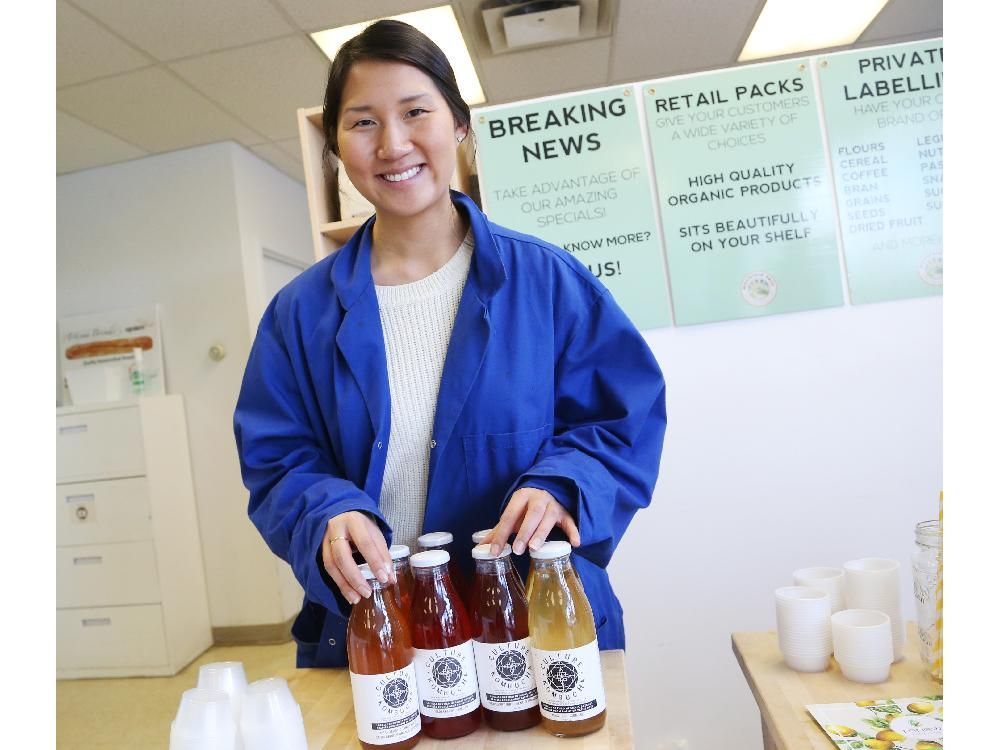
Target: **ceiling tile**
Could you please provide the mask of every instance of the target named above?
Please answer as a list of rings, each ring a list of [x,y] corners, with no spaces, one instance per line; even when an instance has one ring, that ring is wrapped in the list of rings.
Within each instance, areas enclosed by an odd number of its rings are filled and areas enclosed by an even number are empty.
[[[610,67],[610,82],[635,82],[647,79],[734,65],[760,8],[763,0],[716,0],[712,2],[701,0],[675,0],[671,2],[620,2]]]
[[[302,154],[301,141],[297,138],[274,142],[275,145],[287,154],[296,160],[301,164],[302,160]]]
[[[315,107],[323,102],[329,62],[314,44],[301,36],[292,36],[250,46],[202,56],[170,64],[170,68],[196,88],[271,140],[287,139],[298,135],[296,110],[301,107]]]
[[[162,61],[171,60],[286,35],[294,31],[281,14],[268,0],[170,0],[166,2],[107,0],[75,0],[76,4],[135,45]]]
[[[488,105],[547,95],[570,92],[585,88],[605,85],[608,79],[608,60],[611,41],[610,36],[589,41],[528,50],[516,53],[498,55],[480,60],[480,73],[489,96]]]
[[[304,184],[304,173],[301,161],[289,157],[285,151],[273,143],[266,143],[251,147],[251,150],[259,156],[283,172],[299,182]]]
[[[448,4],[447,0],[368,0],[364,2],[331,2],[327,0],[274,0],[277,4],[283,7],[301,29],[310,32],[342,26]]]
[[[56,136],[56,168],[58,174],[114,163],[144,156],[147,152],[87,124],[70,115],[57,111]]]
[[[64,1],[60,0],[56,5],[56,27],[57,32],[56,49],[56,87],[78,83],[96,78],[125,72],[153,64],[154,60],[132,47],[89,17]]]
[[[223,140],[234,140],[247,145],[261,142],[265,139],[239,122],[164,69],[157,67],[57,90],[57,107],[100,129],[155,153]]]
[[[872,42],[919,35],[926,37],[940,34],[943,27],[943,0],[891,0],[859,38],[858,42]]]

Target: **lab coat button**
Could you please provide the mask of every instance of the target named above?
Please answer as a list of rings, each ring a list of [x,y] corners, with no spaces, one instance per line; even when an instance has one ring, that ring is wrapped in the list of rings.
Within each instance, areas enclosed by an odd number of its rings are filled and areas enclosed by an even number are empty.
[[[383,447],[383,444],[380,440],[377,444],[377,447],[380,451]]]
[[[430,446],[432,449],[436,447],[436,444],[437,446],[436,440],[432,439],[430,443]]]

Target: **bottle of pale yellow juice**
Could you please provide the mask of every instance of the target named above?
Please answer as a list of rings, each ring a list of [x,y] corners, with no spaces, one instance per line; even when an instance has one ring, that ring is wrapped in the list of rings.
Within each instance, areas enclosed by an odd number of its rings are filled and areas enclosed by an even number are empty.
[[[538,690],[543,728],[557,736],[579,736],[596,731],[604,725],[606,717],[606,704],[597,638],[592,611],[580,580],[570,562],[571,545],[566,541],[547,542],[531,553],[534,575],[531,584],[528,621],[534,671]]]

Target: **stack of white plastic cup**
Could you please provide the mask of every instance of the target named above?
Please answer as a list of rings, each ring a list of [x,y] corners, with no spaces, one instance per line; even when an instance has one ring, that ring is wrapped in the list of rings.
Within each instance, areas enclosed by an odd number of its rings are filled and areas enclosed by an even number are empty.
[[[169,750],[236,750],[236,728],[229,696],[222,691],[203,688],[192,688],[183,693],[176,717],[171,725]]]
[[[795,570],[792,575],[794,585],[808,587],[817,588],[827,592],[830,597],[831,613],[835,613],[845,608],[844,591],[845,574],[843,568],[827,567],[809,567]]]
[[[900,564],[897,560],[870,557],[849,561],[844,564],[846,605],[850,609],[877,610],[885,613],[890,619],[893,644],[893,661],[902,660],[905,641],[905,629],[901,611],[900,586]]]
[[[247,686],[247,681],[243,664],[237,661],[207,663],[200,667],[197,687],[223,691],[228,695],[232,706],[235,725],[239,727],[242,702]],[[242,745],[238,732],[236,750],[242,750]]]
[[[834,614],[831,619],[835,657],[844,676],[851,681],[866,683],[881,683],[888,679],[893,658],[893,644],[890,619],[885,613],[874,610],[848,609]]]
[[[283,678],[273,677],[251,683],[245,692],[241,718],[241,728],[244,750],[307,750],[307,743],[301,710]]]
[[[830,598],[826,592],[816,588],[792,586],[779,588],[775,592],[777,628],[779,645],[786,663],[791,669],[802,672],[817,672],[826,670],[832,652]]]

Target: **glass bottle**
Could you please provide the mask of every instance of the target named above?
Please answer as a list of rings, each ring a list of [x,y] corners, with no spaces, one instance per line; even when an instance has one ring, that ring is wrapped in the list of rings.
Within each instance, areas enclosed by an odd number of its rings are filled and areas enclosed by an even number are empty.
[[[552,541],[531,552],[535,572],[529,603],[529,630],[536,683],[538,687],[543,728],[557,736],[579,736],[596,731],[604,725],[606,717],[606,704],[598,645],[592,610],[581,583],[570,561],[571,544],[564,541]]]
[[[396,583],[392,589],[395,600],[405,618],[408,620],[411,606],[414,581],[409,562],[410,551],[408,545],[392,545],[389,549],[393,567],[396,577]]]
[[[452,548],[454,539],[453,534],[449,532],[429,532],[418,537],[417,543],[421,551],[436,550],[444,550],[450,555],[449,568],[450,578],[457,591],[464,597],[469,587],[469,577],[462,571]]]
[[[492,557],[488,543],[473,548],[472,555],[476,562],[475,585],[477,607],[472,613],[472,630],[481,702],[486,723],[496,730],[511,731],[526,729],[539,723],[538,694],[531,666],[531,653],[528,632],[528,607],[519,577],[510,560],[511,548],[507,543],[497,557]]]
[[[360,600],[352,609],[347,628],[347,651],[357,730],[361,746],[367,750],[406,750],[415,746],[420,738],[421,726],[418,705],[418,692],[413,651],[408,631],[394,599],[374,575],[367,564],[359,566],[372,592],[371,596]]]
[[[941,575],[943,560],[943,539],[941,521],[929,520],[917,524],[915,528],[915,547],[912,557],[914,594],[916,603],[920,656],[931,677],[939,682],[943,680],[941,606],[943,602],[943,582]]]
[[[490,527],[489,529],[485,529],[475,532],[471,536],[473,546],[477,546],[482,543],[485,538],[492,530]]]
[[[430,550],[412,555],[410,559],[415,581],[410,621],[413,640],[422,727],[427,736],[440,739],[459,737],[474,731],[481,723],[480,703],[470,622],[464,606],[450,578],[448,567],[450,556],[445,550]]]

